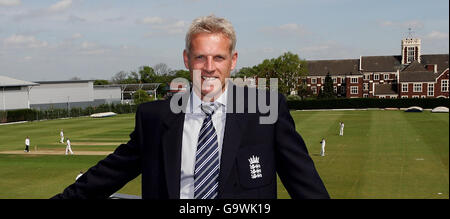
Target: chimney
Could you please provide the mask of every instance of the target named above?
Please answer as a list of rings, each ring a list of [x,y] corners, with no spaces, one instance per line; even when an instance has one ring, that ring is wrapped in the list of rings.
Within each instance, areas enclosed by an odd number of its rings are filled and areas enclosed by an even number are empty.
[[[432,73],[437,73],[437,64],[428,64],[424,67],[426,67],[427,71],[434,72]]]

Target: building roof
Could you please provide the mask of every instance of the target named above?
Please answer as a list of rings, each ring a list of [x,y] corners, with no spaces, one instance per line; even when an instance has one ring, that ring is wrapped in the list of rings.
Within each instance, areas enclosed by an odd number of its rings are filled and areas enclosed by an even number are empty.
[[[0,76],[0,87],[9,87],[26,86],[35,86],[40,84],[36,83],[20,80],[4,76]]]
[[[422,55],[421,58],[421,62],[423,65],[432,64],[437,64],[437,72],[440,73],[441,73],[448,68],[449,68],[449,54],[434,54],[432,55]]]
[[[362,71],[367,72],[396,72],[397,70],[402,68],[401,61],[401,56],[362,56],[361,59],[361,65]]]
[[[449,54],[439,54],[435,55],[421,55],[421,64],[416,60],[404,68],[400,73],[399,77],[401,82],[435,82],[436,78],[445,70],[448,69],[448,62]],[[426,65],[437,65],[437,72],[427,70]]]
[[[96,80],[67,80],[65,81],[36,81],[36,83],[43,84],[56,84],[73,83],[84,83],[93,82]]]
[[[390,84],[375,84],[375,94],[373,95],[394,95],[398,94],[395,90],[394,85]]]
[[[400,82],[435,82],[435,80],[438,75],[439,74],[428,71],[403,71],[405,72],[400,72],[399,79]]]
[[[415,60],[403,69],[402,72],[422,72],[427,71],[427,70],[424,65],[420,63],[416,60]]]
[[[309,76],[326,76],[329,72],[331,76],[335,76],[340,75],[338,76],[351,75],[361,75],[359,68],[359,59],[347,59],[343,60],[323,60],[307,61],[308,70],[309,72]]]

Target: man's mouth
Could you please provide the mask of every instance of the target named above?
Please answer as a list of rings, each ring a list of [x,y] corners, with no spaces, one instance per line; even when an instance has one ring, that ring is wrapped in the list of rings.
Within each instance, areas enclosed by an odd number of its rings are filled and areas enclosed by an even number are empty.
[[[218,79],[218,77],[208,76],[202,76],[202,79],[206,81],[214,81],[212,80]]]

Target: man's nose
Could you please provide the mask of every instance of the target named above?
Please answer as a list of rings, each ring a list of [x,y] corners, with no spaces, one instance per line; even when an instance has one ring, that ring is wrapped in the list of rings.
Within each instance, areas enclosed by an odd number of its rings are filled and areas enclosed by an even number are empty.
[[[212,56],[208,56],[205,64],[205,71],[207,71],[209,73],[213,73],[215,70],[215,66],[214,61]]]

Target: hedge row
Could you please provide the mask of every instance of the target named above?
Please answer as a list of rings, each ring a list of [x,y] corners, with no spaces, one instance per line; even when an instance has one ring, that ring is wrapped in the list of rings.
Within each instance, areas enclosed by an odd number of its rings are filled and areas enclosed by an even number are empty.
[[[432,109],[436,107],[441,106],[449,107],[449,99],[441,98],[426,98],[420,99],[416,98],[394,99],[386,99],[364,98],[347,98],[345,99],[330,99],[326,100],[322,99],[306,100],[288,100],[287,102],[289,109],[296,110],[319,109],[353,109],[376,108],[407,108],[413,106],[417,106],[421,107],[425,109]]]
[[[10,110],[5,112],[3,111],[0,112],[0,123],[14,122],[23,121],[29,121],[50,119],[54,119],[72,117],[88,116],[95,113],[110,112],[114,112],[118,114],[131,113],[135,113],[137,107],[136,105],[122,104],[105,104],[94,107],[90,106],[85,108],[73,108],[69,110],[65,109],[56,109],[40,110],[30,109]]]
[[[383,99],[361,98],[353,98],[351,99],[331,99],[325,100],[321,99],[307,100],[287,100],[288,108],[294,110],[321,109],[353,109],[376,108],[407,108],[413,106],[418,106],[428,110],[440,106],[444,106],[449,107],[449,99],[440,98],[434,99],[428,98],[420,99]],[[78,108],[72,108],[71,110],[63,109],[50,109],[46,110],[24,109],[18,110],[0,111],[0,123],[23,121],[29,121],[49,119],[54,119],[71,117],[88,116],[95,113],[110,112],[114,112],[118,114],[131,113],[135,113],[138,105],[120,104],[104,104],[96,107]]]

